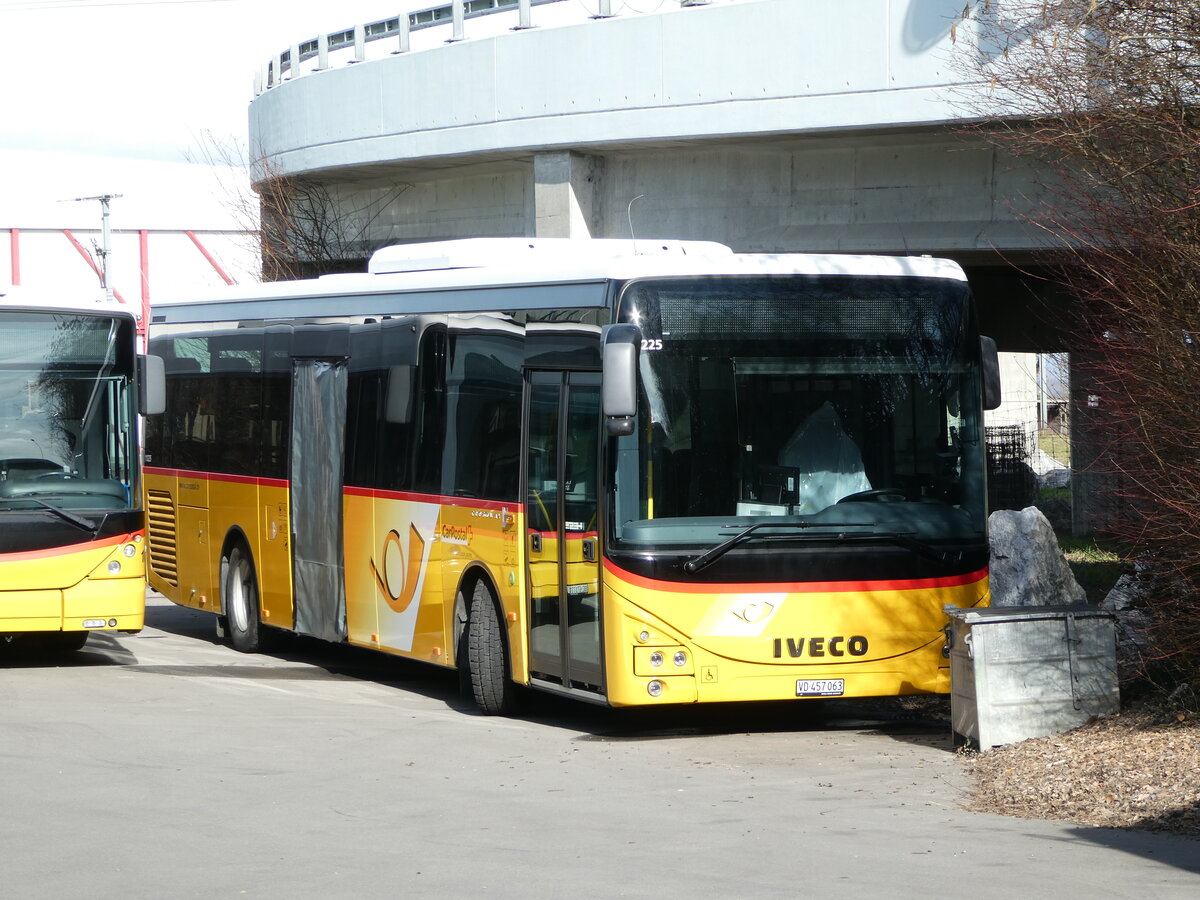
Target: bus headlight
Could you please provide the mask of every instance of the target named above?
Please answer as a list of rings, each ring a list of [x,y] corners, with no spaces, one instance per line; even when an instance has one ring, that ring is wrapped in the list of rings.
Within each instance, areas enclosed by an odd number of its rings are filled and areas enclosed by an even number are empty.
[[[127,558],[132,558],[138,553],[138,547],[132,543],[128,543],[122,548],[123,555]]]
[[[647,690],[650,696],[654,697],[658,697],[662,695],[664,688],[663,683],[658,680],[652,680],[647,685]]]
[[[633,646],[634,675],[639,677],[658,678],[665,676],[682,676],[693,675],[695,671],[695,662],[689,649],[682,646],[643,647]]]
[[[120,561],[116,560],[111,560],[108,564],[107,568],[109,573],[113,575],[116,575],[120,573],[122,568]]]

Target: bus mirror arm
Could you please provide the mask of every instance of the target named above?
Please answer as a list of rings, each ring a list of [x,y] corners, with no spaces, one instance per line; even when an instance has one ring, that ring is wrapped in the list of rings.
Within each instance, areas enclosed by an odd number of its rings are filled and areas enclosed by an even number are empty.
[[[638,355],[641,339],[641,333],[637,326],[630,324],[617,324],[604,327],[602,334],[603,354],[602,361],[603,373],[602,404],[608,435],[628,435],[634,432],[634,420],[637,410],[637,389]]]
[[[158,415],[164,413],[166,408],[165,371],[164,361],[162,357],[152,355],[138,356],[139,404],[142,415]]]
[[[981,360],[981,370],[983,389],[983,405],[985,410],[995,410],[1001,405],[1001,384],[997,345],[994,339],[984,336],[980,336]]]
[[[395,424],[409,424],[412,418],[412,393],[415,367],[407,365],[394,365],[389,367],[385,411],[385,421]]]

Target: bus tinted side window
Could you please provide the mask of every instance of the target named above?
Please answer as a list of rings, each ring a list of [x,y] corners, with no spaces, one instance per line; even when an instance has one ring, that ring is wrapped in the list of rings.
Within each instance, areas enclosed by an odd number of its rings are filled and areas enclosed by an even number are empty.
[[[162,425],[163,455],[155,464],[190,471],[209,471],[211,445],[215,437],[214,400],[210,370],[209,335],[187,335],[168,340],[169,352],[163,352],[167,385],[168,402]]]
[[[212,413],[213,427],[210,437],[210,465],[212,471],[238,475],[259,475],[259,448],[263,425],[262,382],[262,331],[239,331],[233,332],[218,332],[210,336],[211,377],[214,400]]]
[[[348,485],[377,487],[376,458],[380,448],[380,435],[384,414],[382,399],[383,373],[381,355],[382,331],[377,323],[368,323],[350,328],[350,351],[345,432],[345,467],[343,483]]]
[[[290,420],[292,376],[291,343],[292,329],[287,326],[272,326],[265,331],[262,396],[263,409],[260,452],[259,473],[262,477],[282,479],[287,478],[288,442],[290,438]]]
[[[410,430],[413,447],[414,466],[412,470],[411,489],[421,493],[438,494],[443,492],[442,477],[443,448],[446,440],[446,375],[447,333],[441,329],[429,329],[423,336],[420,350],[413,424]]]
[[[524,350],[520,338],[502,331],[496,333],[470,332],[450,336],[446,396],[448,429],[445,444],[444,471],[449,481],[446,492],[456,496],[515,500],[518,494],[521,386],[521,372]]]

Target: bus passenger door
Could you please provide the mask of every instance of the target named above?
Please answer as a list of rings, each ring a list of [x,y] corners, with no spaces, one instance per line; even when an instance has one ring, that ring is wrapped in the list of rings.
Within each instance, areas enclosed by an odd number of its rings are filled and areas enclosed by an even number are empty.
[[[289,473],[295,615],[295,631],[333,641],[344,640],[346,633],[345,595],[342,565],[343,438],[347,403],[347,366],[345,362],[316,359],[295,359],[293,365],[293,390]]]
[[[529,374],[526,449],[526,532],[530,664],[532,679],[595,693],[603,693],[601,633],[599,594],[599,539],[597,529],[597,492],[600,409],[600,375],[593,372],[537,372]]]

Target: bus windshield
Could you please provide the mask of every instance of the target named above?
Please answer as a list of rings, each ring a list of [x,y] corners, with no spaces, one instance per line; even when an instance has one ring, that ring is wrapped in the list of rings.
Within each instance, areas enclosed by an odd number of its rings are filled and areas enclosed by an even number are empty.
[[[0,313],[0,517],[7,511],[42,509],[81,524],[91,521],[66,512],[123,510],[135,504],[136,439],[133,390],[133,320],[102,315],[50,313],[20,311]]]
[[[639,411],[633,434],[615,439],[611,455],[608,540],[614,549],[639,554],[674,548],[690,554],[709,550],[746,531],[745,539],[816,542],[890,539],[914,547],[984,540],[985,494],[977,340],[965,283],[939,278],[822,275],[761,278],[714,278],[636,282],[624,287],[617,320],[638,325],[642,334]]]

